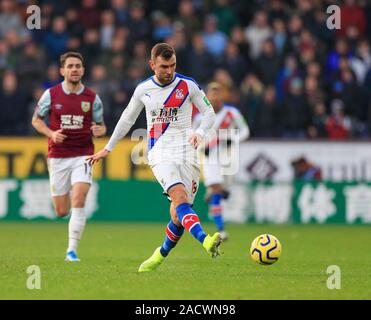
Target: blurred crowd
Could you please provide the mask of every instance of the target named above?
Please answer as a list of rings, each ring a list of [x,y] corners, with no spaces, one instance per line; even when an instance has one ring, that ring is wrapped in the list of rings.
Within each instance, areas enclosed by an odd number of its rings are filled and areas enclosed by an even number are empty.
[[[324,0],[151,0],[145,1],[135,0],[29,1],[1,0],[0,11],[0,135],[35,135],[30,123],[34,108],[43,91],[60,82],[59,67],[59,55],[69,50],[81,52],[85,59],[86,74],[83,83],[95,90],[103,100],[105,111],[105,121],[110,133],[139,82],[152,75],[148,63],[150,49],[154,43],[165,41],[173,45],[177,53],[177,71],[193,78],[203,87],[211,80],[222,83],[225,101],[238,107],[249,124],[253,137],[300,139],[366,139],[370,137],[371,67],[371,3],[365,0],[328,1]],[[41,7],[41,30],[27,30],[25,22],[27,18],[26,7],[34,3]],[[326,8],[332,4],[339,4],[341,11],[341,30],[330,30],[326,23],[327,17]],[[134,128],[145,128],[145,114],[142,113]]]

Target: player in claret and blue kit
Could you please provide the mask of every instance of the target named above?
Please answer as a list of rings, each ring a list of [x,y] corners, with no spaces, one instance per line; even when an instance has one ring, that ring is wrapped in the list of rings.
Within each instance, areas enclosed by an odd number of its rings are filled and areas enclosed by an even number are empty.
[[[82,84],[81,80],[84,74],[83,57],[78,52],[67,52],[60,57],[61,66],[60,71],[64,78],[63,82],[45,91],[38,103],[33,116],[32,124],[38,132],[48,137],[48,165],[53,203],[58,217],[65,217],[71,212],[69,224],[69,242],[65,261],[80,261],[76,253],[78,244],[82,236],[86,223],[85,202],[92,180],[92,167],[85,161],[87,156],[94,152],[92,137],[101,137],[107,132],[103,119],[103,108],[102,101],[96,93]],[[49,117],[49,127],[45,121],[45,117]]]
[[[200,144],[206,132],[212,127],[215,120],[215,113],[206,96],[194,80],[176,73],[176,55],[174,49],[166,43],[159,43],[152,47],[150,65],[155,75],[138,85],[128,105],[122,114],[108,143],[105,148],[94,155],[87,158],[91,164],[107,156],[117,142],[126,135],[136,120],[143,108],[145,108],[147,121],[148,147],[148,154],[149,164],[156,178],[171,201],[170,210],[171,219],[166,228],[166,236],[163,245],[157,248],[151,257],[141,264],[138,271],[145,272],[155,270],[179,241],[185,229],[191,233],[194,238],[198,240],[212,257],[220,255],[219,246],[222,240],[218,232],[211,236],[206,233],[201,225],[197,213],[191,208],[199,185],[200,166],[196,149]],[[202,119],[199,127],[196,131],[192,131],[192,103],[196,106],[202,115]]]

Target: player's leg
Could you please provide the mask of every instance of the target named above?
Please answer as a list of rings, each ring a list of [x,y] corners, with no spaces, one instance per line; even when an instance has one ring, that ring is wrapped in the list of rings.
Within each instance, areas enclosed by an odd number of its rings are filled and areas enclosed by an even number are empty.
[[[166,234],[165,239],[160,250],[162,256],[166,257],[169,253],[176,245],[180,239],[184,232],[184,228],[180,223],[177,217],[175,207],[173,203],[171,203],[170,206],[170,211],[171,219],[169,223],[167,225],[165,230]]]
[[[217,162],[205,161],[203,168],[204,180],[205,184],[208,188],[209,195],[208,199],[209,209],[209,215],[213,220],[224,241],[228,237],[224,229],[224,222],[222,214],[222,210],[221,201],[223,198],[223,189],[222,185],[223,179],[221,175],[221,168]]]
[[[85,162],[85,157],[77,157],[74,161],[71,177],[72,190],[71,195],[71,215],[68,228],[69,240],[67,251],[67,256],[66,260],[73,261],[79,261],[76,252],[84,231],[86,223],[86,217],[85,206],[86,200],[92,181],[92,167]]]
[[[221,184],[214,184],[209,187],[211,190],[211,194],[209,204],[209,212],[218,230],[221,234],[223,240],[227,240],[228,236],[225,230],[224,221],[223,217],[222,212],[221,200],[223,199],[223,188]]]
[[[69,239],[67,251],[67,255],[71,255],[76,257],[78,259],[76,254],[78,246],[83,234],[85,228],[86,222],[85,204],[86,198],[91,184],[80,182],[78,182],[73,185],[72,189],[71,200],[71,215],[68,228]]]
[[[71,205],[69,191],[67,194],[59,196],[54,196],[52,197],[53,203],[57,217],[63,217],[67,216],[70,212],[70,207]]]
[[[53,204],[55,209],[56,215],[59,217],[63,217],[67,216],[70,212],[70,196],[69,194],[71,186],[70,182],[71,176],[71,171],[68,165],[68,160],[59,158],[48,159],[48,167],[50,179],[50,186]]]
[[[171,220],[167,225],[165,230],[166,234],[165,239],[161,247],[158,247],[149,259],[148,259],[141,264],[138,271],[141,272],[146,272],[153,271],[158,268],[160,264],[164,261],[165,258],[169,253],[176,245],[184,232],[184,227],[179,223],[174,206],[171,202],[170,209]]]
[[[197,213],[193,210],[192,205],[193,201],[189,198],[184,185],[183,184],[179,184],[174,186],[169,189],[168,193],[173,203],[176,208],[176,213],[179,220],[182,224],[184,228],[192,234],[192,236],[200,242],[211,256],[214,257],[218,256],[219,254],[218,248],[221,242],[221,237],[219,233],[216,233],[212,236],[207,235],[202,227]],[[197,188],[195,184],[193,188]],[[196,190],[193,189],[195,194]]]

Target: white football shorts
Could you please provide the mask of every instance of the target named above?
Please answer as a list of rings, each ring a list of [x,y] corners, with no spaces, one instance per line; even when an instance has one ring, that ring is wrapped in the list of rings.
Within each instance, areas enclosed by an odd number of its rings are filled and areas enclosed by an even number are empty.
[[[69,193],[71,188],[75,183],[80,182],[85,183],[92,184],[92,166],[88,164],[85,160],[88,156],[78,156],[80,157],[62,158],[48,158],[48,167],[49,171],[51,192],[52,196],[60,196],[65,195]]]
[[[221,167],[219,164],[215,163],[210,163],[204,162],[203,165],[203,177],[205,186],[208,187],[215,184],[223,184],[224,179],[223,178],[221,174]]]
[[[172,163],[161,163],[151,166],[154,175],[163,188],[164,194],[168,195],[168,190],[173,186],[180,183],[184,185],[187,193],[188,199],[190,204],[193,204],[195,196],[198,190],[200,173],[200,170],[198,166],[191,163],[187,162],[180,164],[170,162]]]

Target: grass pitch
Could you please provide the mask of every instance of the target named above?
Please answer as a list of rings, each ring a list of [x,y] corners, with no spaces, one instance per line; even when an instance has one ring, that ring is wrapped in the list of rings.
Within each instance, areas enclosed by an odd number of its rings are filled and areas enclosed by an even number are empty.
[[[186,233],[180,242],[156,272],[138,275],[137,270],[141,262],[150,256],[156,247],[162,244],[164,237],[164,225],[160,224],[88,223],[84,236],[79,249],[80,263],[64,263],[67,240],[67,224],[51,222],[0,222],[0,299],[159,299],[163,300],[180,299],[229,299],[233,300],[242,299],[371,299],[371,226],[304,225],[228,225],[230,240],[222,245],[224,256],[213,260],[208,256],[200,244]],[[278,237],[282,244],[283,252],[279,262],[270,266],[261,266],[252,261],[249,256],[249,247],[252,240],[261,233],[270,233]],[[26,271],[29,265],[38,265],[41,270],[41,289],[28,290],[26,284],[29,275]],[[329,275],[326,271],[329,265],[338,265],[341,270],[341,289],[328,289],[326,285]],[[211,233],[215,230],[213,224],[204,224],[205,229]]]

